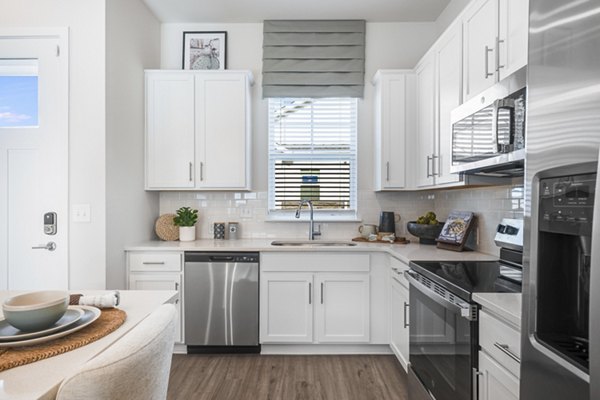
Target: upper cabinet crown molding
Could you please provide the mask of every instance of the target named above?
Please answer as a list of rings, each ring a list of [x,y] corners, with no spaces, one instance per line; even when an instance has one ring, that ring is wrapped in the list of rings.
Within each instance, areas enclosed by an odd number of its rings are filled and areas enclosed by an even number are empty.
[[[146,70],[146,190],[250,190],[251,181],[251,134],[250,87],[254,81],[250,71],[226,70],[222,71],[156,70]]]

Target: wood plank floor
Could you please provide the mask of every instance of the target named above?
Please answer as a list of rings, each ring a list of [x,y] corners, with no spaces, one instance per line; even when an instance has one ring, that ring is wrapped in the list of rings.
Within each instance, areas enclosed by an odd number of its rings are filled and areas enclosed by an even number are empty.
[[[168,395],[168,399],[255,400],[265,399],[306,400],[387,400],[406,400],[406,374],[394,356],[348,355],[307,356],[229,355],[174,355],[171,370]]]

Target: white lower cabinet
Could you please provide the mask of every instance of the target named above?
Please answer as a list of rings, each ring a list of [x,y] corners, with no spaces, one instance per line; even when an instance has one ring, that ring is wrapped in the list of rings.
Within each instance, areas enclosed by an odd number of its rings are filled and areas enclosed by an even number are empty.
[[[178,291],[179,297],[175,302],[176,309],[178,314],[179,322],[176,327],[175,342],[184,344],[183,327],[182,286],[182,253],[176,252],[167,253],[151,252],[128,252],[127,259],[129,273],[128,278],[128,290],[173,290]]]
[[[405,370],[407,369],[409,358],[409,289],[395,279],[392,279],[391,288],[391,323],[390,346]]]
[[[484,352],[479,351],[479,400],[519,400],[519,379],[510,373],[493,359]]]
[[[261,306],[260,337],[261,343],[368,343],[370,338],[369,297],[369,273],[309,273],[287,272],[262,272],[261,277]]]
[[[261,316],[260,327],[261,343],[313,343],[313,301],[314,297],[313,286],[313,274],[290,272],[266,272],[261,274],[260,285],[260,312]]]

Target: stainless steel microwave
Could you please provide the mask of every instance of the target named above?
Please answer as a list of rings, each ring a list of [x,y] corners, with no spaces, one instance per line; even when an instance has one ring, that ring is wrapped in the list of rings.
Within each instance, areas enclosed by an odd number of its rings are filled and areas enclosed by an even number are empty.
[[[451,172],[456,173],[503,177],[508,176],[522,176],[524,163],[525,151],[526,86],[526,68],[524,67],[487,90],[466,102],[454,110],[451,115],[452,129],[452,161]]]

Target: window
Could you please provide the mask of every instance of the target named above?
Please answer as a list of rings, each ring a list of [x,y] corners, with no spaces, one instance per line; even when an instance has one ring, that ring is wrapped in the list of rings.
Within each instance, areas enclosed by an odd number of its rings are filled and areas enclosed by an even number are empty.
[[[0,59],[0,128],[31,127],[36,127],[38,124],[38,75],[37,60],[18,60]]]
[[[312,200],[315,210],[322,216],[354,218],[356,211],[356,154],[357,100],[353,98],[326,98],[320,99],[300,98],[270,98],[269,103],[269,211],[271,215],[286,215],[285,211],[295,210],[300,200]]]

